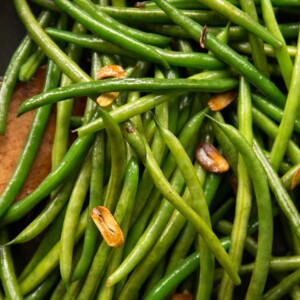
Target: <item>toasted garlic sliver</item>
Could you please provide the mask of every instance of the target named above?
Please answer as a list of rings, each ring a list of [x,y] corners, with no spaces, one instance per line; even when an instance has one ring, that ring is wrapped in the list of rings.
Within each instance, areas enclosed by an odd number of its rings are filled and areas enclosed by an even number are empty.
[[[205,169],[210,172],[215,173],[222,173],[228,171],[230,166],[226,159],[222,156],[220,152],[211,144],[207,143],[201,143],[197,148],[195,153],[195,157],[199,164]]]
[[[94,208],[93,208],[91,212],[91,216],[95,224],[99,230],[107,244],[112,247],[120,247],[124,242],[124,238],[123,233],[115,219],[111,213],[106,207],[102,206],[98,206]]]
[[[237,94],[238,95],[236,91],[230,90],[232,91],[222,92],[224,93],[219,93],[210,98],[210,99],[208,102],[208,104],[211,110],[214,111],[219,111],[226,107],[237,98]]]
[[[123,68],[121,66],[117,65],[108,65],[98,70],[97,74],[97,78],[98,80],[106,78],[124,78],[125,76],[125,72]],[[108,92],[103,94],[97,98],[97,102],[99,106],[103,107],[107,107],[112,104],[119,95],[119,92]]]
[[[299,167],[294,174],[292,179],[291,186],[291,190],[295,188],[300,182],[300,167]]]

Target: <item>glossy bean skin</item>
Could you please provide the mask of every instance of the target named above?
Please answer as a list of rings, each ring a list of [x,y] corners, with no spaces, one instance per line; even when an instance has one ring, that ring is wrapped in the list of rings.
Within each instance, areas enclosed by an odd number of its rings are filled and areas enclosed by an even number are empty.
[[[238,84],[236,79],[211,80],[183,79],[168,79],[146,78],[125,78],[123,79],[108,79],[104,81],[97,81],[86,83],[80,83],[62,88],[54,89],[50,92],[33,97],[25,101],[19,108],[19,115],[28,111],[44,105],[63,100],[71,97],[90,96],[94,96],[102,92],[121,91],[129,91],[133,90],[150,92],[171,91],[175,93],[178,92],[194,91],[209,92],[219,92],[233,89]]]

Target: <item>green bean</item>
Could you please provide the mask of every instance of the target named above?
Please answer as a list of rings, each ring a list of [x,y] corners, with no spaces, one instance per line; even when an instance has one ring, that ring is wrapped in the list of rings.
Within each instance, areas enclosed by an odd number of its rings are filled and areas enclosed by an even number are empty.
[[[237,51],[243,53],[247,54],[251,54],[252,53],[252,49],[250,44],[245,42],[234,42],[236,43],[231,43],[230,46]],[[274,47],[273,49],[269,44],[264,44],[263,46],[263,50],[266,55],[271,57],[275,57]],[[297,49],[295,46],[289,45],[287,47],[286,45],[288,55],[291,57],[295,57],[296,55]]]
[[[262,152],[262,151],[257,143],[258,142],[254,142],[254,150],[264,167],[268,180],[270,186],[276,198],[278,204],[286,216],[292,227],[295,234],[299,237],[300,235],[299,226],[300,222],[299,213],[295,205],[291,199],[289,195],[283,186],[281,181],[268,161]]]
[[[50,300],[61,300],[64,296],[66,292],[66,289],[63,281],[61,279],[55,288],[52,294],[51,295]]]
[[[263,47],[263,41],[251,34],[249,34],[248,37],[249,42],[251,46],[253,62],[257,69],[262,72],[265,76],[269,78],[269,73],[267,59],[265,54],[264,56]],[[259,21],[257,11],[255,5],[253,1],[242,1],[240,2],[242,10],[244,11],[257,22]]]
[[[254,107],[252,107],[252,114],[254,123],[264,132],[270,137],[274,140],[278,134],[278,126],[267,117],[261,112]],[[289,140],[286,154],[289,159],[295,164],[298,164],[300,161],[299,159],[300,151],[296,143],[295,143],[291,140]]]
[[[6,228],[2,228],[0,235],[1,246],[0,247],[0,274],[1,280],[5,294],[7,299],[12,300],[23,299],[21,293],[20,287],[17,280],[16,275],[14,268],[14,265],[10,248],[11,247],[4,244],[8,241],[8,233]]]
[[[197,234],[194,227],[193,227],[191,223],[187,222],[186,223],[180,234],[174,244],[172,252],[170,255],[166,268],[165,273],[169,273],[175,266],[187,256],[191,247],[195,241]],[[199,268],[199,263],[198,266]]]
[[[30,170],[32,164],[40,145],[46,126],[51,110],[51,106],[46,106],[38,110],[31,125],[31,128],[28,134],[26,142],[21,153],[13,174],[5,189],[2,193],[0,200],[0,216],[3,216],[17,195],[24,183]],[[49,62],[44,86],[44,90],[47,90],[57,86],[59,76],[60,72],[56,66],[51,62]]]
[[[88,13],[81,9],[77,6],[66,0],[56,0],[56,4],[62,9],[66,11],[71,16],[76,20],[81,23],[87,28],[91,31],[107,40],[112,42],[118,45],[121,45],[127,49],[133,52],[143,56],[147,60],[157,62],[168,68],[168,64],[152,47],[142,43],[135,39],[120,32],[118,28],[109,24],[105,22],[101,22],[91,17]]]
[[[254,66],[228,46],[220,41],[214,36],[207,32],[205,40],[205,47],[214,53],[218,57],[236,69],[240,73],[246,77],[250,82],[268,96],[271,100],[280,105],[283,106],[285,101],[285,97],[275,84],[258,71]],[[185,16],[179,11],[167,2],[164,2],[160,0],[154,0],[172,19],[176,23],[186,30],[198,43],[202,30],[202,26]]]
[[[300,76],[300,31],[299,33],[297,49],[297,53],[292,74],[291,81],[288,94],[283,117],[278,130],[278,134],[275,139],[270,155],[270,160],[275,170],[277,170],[283,158],[287,148],[288,142],[293,132],[294,122],[297,117],[300,103],[300,92],[298,88],[298,83]]]
[[[300,270],[296,270],[298,271],[295,271],[291,274],[285,277],[281,282],[271,289],[264,295],[262,299],[271,300],[278,299],[282,299],[282,297],[286,294],[294,287],[299,284],[300,280]]]
[[[56,123],[52,154],[52,169],[55,169],[62,159],[66,153],[68,148],[69,138],[69,126],[68,126],[73,107],[73,99],[68,99],[60,103],[57,103]],[[68,44],[66,52],[69,58],[73,61],[78,63],[82,55],[82,49],[74,44]],[[79,23],[75,22],[72,29],[72,32],[77,33],[85,33],[86,29]],[[60,84],[60,86],[67,86],[72,84],[72,80],[62,73]]]
[[[126,167],[126,151],[124,142],[122,134],[120,129],[118,125],[108,112],[100,108],[100,114],[103,119],[104,123],[105,129],[107,133],[110,144],[111,150],[111,171],[107,189],[104,201],[104,206],[113,212],[116,206],[123,181]]]
[[[31,55],[24,63],[21,67],[19,73],[19,80],[25,82],[30,80],[36,72],[42,63],[45,59],[45,55],[42,49],[41,48],[37,48],[36,51],[31,54]]]
[[[194,253],[184,260],[178,263],[179,264],[170,271],[153,287],[145,297],[145,300],[157,299],[155,300],[163,299],[185,278],[193,272],[199,265],[199,257],[200,259],[199,253]],[[221,241],[223,247],[229,248],[230,243],[230,239],[226,238]]]
[[[59,214],[54,221],[49,227],[48,231],[39,244],[37,248],[29,261],[18,278],[18,281],[21,282],[38,264],[54,245],[58,242],[62,228],[66,209],[66,206]]]
[[[46,280],[39,285],[36,289],[27,295],[26,295],[25,299],[28,300],[38,300],[45,299],[54,285],[57,281],[59,277],[59,274],[58,269],[57,271],[53,271]]]
[[[86,81],[90,81],[91,79],[83,70],[62,51],[50,38],[44,31],[38,23],[31,11],[30,8],[25,0],[14,0],[15,7],[18,14],[20,18],[27,30],[31,37],[44,51],[47,56],[52,60],[53,60],[62,71],[65,74],[71,79],[76,82]]]
[[[184,149],[181,145],[177,138],[169,131],[162,126],[157,122],[160,131],[164,139],[170,150],[173,154],[182,173],[185,179],[190,195],[192,203],[192,206],[207,223],[210,226],[210,217],[208,208],[202,187],[195,172],[191,162]],[[212,255],[210,251],[207,246],[203,242],[200,238],[199,247],[204,259],[200,259],[201,266],[200,275],[200,280],[199,287],[197,293],[197,297],[201,297],[201,299],[209,299],[211,291],[213,284],[213,278],[214,260]]]
[[[154,184],[148,171],[146,169],[142,176],[139,186],[137,194],[137,199],[139,199],[138,204],[134,210],[132,218],[132,222],[134,222],[146,203],[147,200],[150,194]],[[155,130],[153,138],[151,148],[154,156],[159,165],[160,165],[165,155],[165,143],[162,138],[158,130]],[[155,114],[157,118],[167,126],[168,126],[169,120],[168,107],[168,103],[163,103],[155,107]],[[155,78],[164,78],[163,74],[157,69],[155,71]],[[123,133],[124,135],[124,130]],[[149,202],[147,205],[148,206]]]
[[[76,34],[69,32],[52,28],[47,28],[46,32],[55,39],[60,40],[68,41],[76,44],[85,48],[87,48],[107,54],[118,54],[133,58],[142,58],[138,53],[134,54],[120,46],[120,47],[106,41],[93,35]],[[217,69],[224,68],[224,64],[218,59],[214,57],[208,55],[204,53],[185,53],[163,49],[157,47],[153,47],[170,65],[181,66],[193,66],[198,68],[213,69]]]
[[[58,266],[60,253],[60,243],[59,241],[49,250],[49,251],[43,258],[35,267],[20,283],[20,288],[23,295],[28,293],[34,289],[41,283],[42,283],[45,278]],[[76,242],[82,236],[85,230],[87,223],[87,218],[88,212],[86,209],[81,215],[78,225],[76,235]]]
[[[156,211],[156,217],[152,219],[151,224],[143,235],[139,242],[140,247],[138,246],[133,249],[130,253],[126,255],[126,262],[119,267],[117,272],[119,273],[121,277],[124,276],[123,271],[129,272],[129,267],[132,268],[142,257],[151,246],[158,236],[158,235],[168,218],[172,212],[170,205],[165,200],[161,205],[164,211],[160,210]],[[147,206],[141,212],[139,217],[130,232],[129,238],[126,247],[125,252],[132,249],[137,243],[138,238],[140,238],[149,219],[152,214],[153,209],[157,206],[157,202],[160,196],[160,192],[157,190],[153,190],[147,203]],[[183,147],[187,147],[187,153],[191,154],[194,148],[195,141],[194,141],[196,134],[200,127],[207,109],[205,109],[193,117],[179,136],[179,140]],[[168,178],[174,173],[171,180],[171,184],[180,186],[178,183],[182,178],[180,170],[175,171],[176,162],[173,156],[170,153],[166,159],[162,169],[164,176]],[[145,160],[147,155],[139,156],[139,157]],[[132,143],[132,136],[127,138],[128,141],[130,137],[130,143]],[[141,147],[137,144],[136,148]],[[159,225],[160,230],[157,230]],[[189,147],[191,144],[193,147]]]
[[[215,211],[211,217],[211,221],[213,226],[215,225],[224,218],[224,214],[226,214],[233,205],[234,204],[234,200],[231,198],[230,198],[225,202]]]
[[[13,244],[23,243],[31,240],[41,233],[48,225],[52,223],[55,218],[65,206],[72,192],[72,191],[76,177],[73,175],[70,179],[61,186],[56,196],[32,222],[16,236],[13,240],[8,243]],[[73,172],[76,174],[78,172]]]
[[[109,277],[108,282],[110,282],[111,278],[117,278],[118,281],[128,275],[131,270],[145,257],[159,237],[161,233],[164,229],[174,210],[173,208],[166,199],[163,199],[157,209],[152,214],[153,216],[145,230],[145,224],[142,224],[142,230],[140,230],[138,236],[136,231],[132,230],[130,232],[130,239],[134,238],[137,240],[133,248],[123,261],[121,265],[115,270],[113,274]],[[179,170],[177,169],[171,179],[170,182],[173,188],[179,193],[181,192],[184,186],[184,180]],[[134,230],[135,228],[139,229],[141,217],[135,224]],[[151,206],[151,212],[153,209]]]
[[[246,238],[248,222],[251,210],[252,203],[251,180],[246,166],[242,156],[240,154],[238,158],[237,175],[238,184],[236,200],[235,215],[231,237],[231,245],[229,253],[237,269],[239,269],[241,264],[244,247],[244,243]],[[253,140],[252,123],[251,100],[250,87],[245,78],[241,77],[240,81],[238,103],[238,110],[239,130],[240,132],[251,145]],[[227,275],[224,275],[220,285],[219,294],[219,299],[232,299],[234,287]]]
[[[227,253],[223,251],[224,249],[220,247],[219,241],[215,235],[211,231],[204,221],[198,216],[192,208],[183,202],[181,197],[173,190],[169,182],[167,181],[152,155],[148,145],[144,141],[147,151],[146,161],[142,161],[151,174],[152,178],[154,181],[156,186],[161,192],[164,197],[178,210],[193,223],[198,233],[202,235],[203,238],[207,243],[219,261],[224,267],[230,275],[234,281],[234,282],[239,283],[239,279],[234,269],[231,268],[231,263],[232,262],[228,261]],[[113,280],[111,280],[109,284],[113,284]]]
[[[121,212],[116,211],[116,216],[123,214],[123,221],[119,217],[119,221],[122,225],[122,229],[125,240],[126,240],[127,234],[129,227],[132,214],[134,207],[136,195],[139,179],[139,167],[136,159],[132,157],[128,163],[126,174],[124,182],[124,187],[122,191],[118,205],[118,210]],[[124,245],[123,245],[113,253],[110,263],[107,270],[107,274],[112,273],[117,267],[120,263],[123,255]],[[103,279],[105,286],[101,288],[98,294],[98,298],[107,300],[112,299],[114,292],[114,286],[107,287]]]
[[[92,298],[95,294],[106,267],[109,261],[108,258],[110,257],[112,248],[108,246],[106,242],[102,241],[94,257],[92,264],[86,277],[82,288],[77,298],[78,299],[88,299]],[[114,214],[116,220],[122,227],[122,223],[126,217],[127,210],[130,206],[133,199],[128,199],[128,193],[134,193],[136,186],[138,178],[137,177],[137,166],[134,158],[128,162],[125,176],[126,178],[126,183],[123,187],[121,195]],[[132,186],[129,185],[127,180],[132,181]]]
[[[174,211],[171,217],[165,227],[159,238],[149,253],[133,272],[130,277],[127,283],[122,291],[121,299],[125,299],[139,289],[156,265],[161,260],[168,249],[173,243],[181,229],[187,221],[178,211]],[[190,203],[192,199],[191,198],[188,189],[186,189],[182,197],[188,203]],[[205,175],[202,169],[196,165],[197,172],[197,176],[203,180]],[[206,283],[209,284],[209,282]]]
[[[281,46],[280,41],[269,33],[267,31],[265,28],[259,28],[259,25],[249,16],[230,3],[225,1],[220,1],[210,0],[205,2],[205,5],[223,15],[233,22],[242,26],[252,33],[256,35],[264,40],[269,43],[276,48]],[[202,2],[199,0],[200,4]]]
[[[98,8],[112,17],[121,21],[132,23],[169,23],[173,21],[160,9],[146,9],[146,10],[135,8],[128,7],[124,8],[116,7],[104,7],[102,6]],[[227,19],[221,16],[214,11],[206,10],[184,10],[183,14],[189,17],[198,22],[210,25],[222,25],[227,23]]]
[[[5,72],[2,82],[0,92],[0,133],[1,135],[5,134],[6,128],[7,116],[9,104],[13,91],[15,85],[17,81],[19,72],[21,65],[31,52],[34,43],[28,34],[22,41],[18,47],[13,55]],[[48,24],[52,17],[51,13],[47,11],[42,11],[38,19],[40,26],[44,27]]]
[[[53,1],[54,0],[32,0],[30,1],[36,3],[36,4],[41,6],[50,10],[57,11],[59,11],[59,9],[55,4]]]
[[[281,41],[282,45],[280,48],[275,48],[274,50],[283,79],[288,90],[290,86],[291,82],[293,67],[293,63],[288,53],[285,41],[280,31],[280,29],[276,20],[275,14],[270,0],[261,0],[262,14],[263,18],[267,28],[275,37]]]
[[[192,1],[191,1],[172,0],[170,2],[176,7],[182,9],[191,9],[204,8],[207,7],[198,2]],[[150,1],[143,1],[143,8],[148,8],[146,9],[153,8],[157,8],[157,6],[154,2]]]
[[[79,174],[70,197],[67,208],[62,230],[61,239],[60,270],[61,276],[67,287],[70,283],[71,277],[72,276],[73,248],[75,242],[75,238],[77,225],[81,210],[83,206],[86,195],[89,188],[90,181],[91,175],[91,153],[89,153],[85,160],[81,170]]]
[[[57,89],[53,89],[49,92],[38,95],[31,98],[22,103],[17,114],[19,115],[36,108],[72,97],[89,96],[94,96],[94,95],[102,92],[119,91],[130,91],[130,90],[163,92],[172,91],[173,93],[190,91],[213,92],[222,92],[236,87],[237,83],[236,79],[209,80],[185,79],[168,79],[146,78],[126,78],[122,79],[110,79],[84,83],[79,83]]]
[[[281,122],[283,115],[283,110],[274,105],[258,94],[252,93],[251,97],[254,105],[257,108],[262,112],[273,119],[274,120],[278,122]],[[295,121],[294,126],[294,131],[299,132],[300,134],[300,120],[298,117]]]
[[[105,144],[104,133],[100,132],[97,136],[93,147],[92,162],[92,170],[90,188],[89,211],[98,205],[103,204],[103,192],[104,160]],[[88,272],[88,269],[92,261],[96,248],[96,244],[97,240],[98,230],[94,224],[93,220],[89,217],[85,235],[83,248],[81,256],[74,269],[72,277],[72,281],[76,281]]]
[[[105,23],[109,26],[118,30],[122,33],[126,35],[136,39],[143,43],[161,47],[167,47],[170,42],[170,38],[160,35],[147,32],[141,32],[141,31],[125,25],[125,24],[120,23],[101,10],[97,10],[97,6],[91,2],[87,0],[76,0],[75,2],[84,10],[93,17],[98,20],[101,20],[102,23]]]
[[[66,178],[73,170],[79,162],[81,158],[85,156],[88,150],[94,139],[94,135],[90,135],[85,137],[76,139],[71,146],[69,150],[60,164],[57,168],[48,174],[48,175],[36,189],[30,194],[24,198],[20,201],[11,206],[3,218],[1,219],[0,224],[2,226],[6,224],[14,222],[20,219],[25,215],[36,205],[41,201],[63,182]]]
[[[241,154],[248,168],[248,171],[253,183],[257,201],[259,220],[258,251],[256,256],[255,265],[250,284],[247,294],[246,299],[258,299],[262,294],[265,284],[268,272],[268,267],[271,255],[273,232],[272,224],[273,226],[272,212],[269,189],[262,166],[256,156],[248,142],[242,137],[234,127],[218,122],[217,124],[230,138]]]

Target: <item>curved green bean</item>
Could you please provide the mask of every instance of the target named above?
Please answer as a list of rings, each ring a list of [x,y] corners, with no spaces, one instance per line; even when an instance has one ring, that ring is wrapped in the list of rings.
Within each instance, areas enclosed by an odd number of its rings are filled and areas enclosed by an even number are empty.
[[[49,251],[35,267],[20,283],[20,287],[22,295],[24,295],[35,289],[38,285],[42,283],[45,278],[58,266],[60,253],[60,243],[59,241],[49,250]],[[83,234],[85,230],[87,224],[87,220],[88,212],[86,209],[81,215],[78,225],[76,233],[76,241],[78,241]]]
[[[87,28],[91,31],[116,44],[121,45],[125,48],[133,52],[143,56],[147,60],[148,60],[160,63],[168,69],[168,63],[150,46],[142,43],[131,37],[126,35],[118,30],[119,29],[112,25],[105,22],[100,22],[92,17],[86,12],[75,5],[71,2],[66,0],[56,0],[56,4],[62,9],[79,22],[83,24]]]
[[[126,168],[126,150],[124,140],[119,125],[115,121],[110,115],[110,114],[103,109],[99,108],[100,115],[103,119],[105,128],[110,142],[111,154],[111,169],[110,176],[107,189],[105,196],[104,202],[104,206],[112,212],[114,212],[119,196],[124,177],[125,172]]]
[[[165,36],[152,33],[148,32],[143,32],[134,28],[125,25],[117,21],[101,10],[98,10],[96,5],[91,2],[92,1],[86,0],[75,0],[74,2],[78,4],[80,7],[97,20],[101,20],[102,23],[106,23],[107,25],[120,31],[125,35],[130,36],[146,44],[154,45],[155,46],[164,47],[168,46],[170,42],[170,38]]]
[[[14,267],[10,246],[5,245],[8,239],[8,233],[6,228],[2,228],[0,232],[0,240],[1,244],[0,249],[0,275],[6,298],[10,300],[19,300],[23,299],[20,287],[18,283]]]
[[[73,175],[70,179],[61,186],[58,193],[37,217],[25,228],[12,240],[8,244],[14,244],[23,243],[31,240],[41,233],[49,224],[51,224],[56,217],[62,210],[69,199],[70,195],[71,195],[74,184],[76,177]],[[77,174],[77,172],[74,173]]]
[[[92,160],[91,153],[89,153],[86,158],[76,181],[69,200],[64,220],[63,225],[60,242],[61,251],[60,256],[60,271],[62,279],[65,283],[68,288],[71,280],[73,267],[73,249],[75,242],[76,231],[81,212],[89,187],[90,183],[91,173],[92,165],[91,167]]]
[[[220,128],[231,140],[231,141],[237,148],[242,155],[245,162],[248,168],[249,174],[253,183],[257,201],[259,222],[258,249],[255,262],[255,266],[247,294],[246,299],[258,299],[262,294],[266,282],[268,271],[269,262],[271,257],[273,234],[273,225],[272,208],[269,189],[265,176],[263,167],[249,144],[243,137],[234,127],[215,121]]]
[[[38,109],[33,121],[24,146],[13,174],[6,187],[2,193],[0,197],[0,218],[4,215],[11,204],[17,195],[24,183],[30,170],[32,164],[40,145],[47,123],[51,110],[51,106],[45,106],[39,109]],[[54,63],[50,61],[48,67],[45,79],[44,90],[48,90],[57,86],[60,74],[60,71]]]
[[[210,216],[204,193],[201,185],[190,159],[187,155],[184,149],[181,145],[178,139],[169,131],[162,126],[157,122],[160,131],[164,139],[170,150],[173,154],[180,169],[185,179],[190,195],[192,203],[192,206],[199,215],[211,226],[210,221]],[[200,238],[199,243],[200,252],[203,254],[203,259],[200,259],[201,266],[200,273],[200,280],[198,289],[197,294],[198,299],[209,299],[213,285],[213,281],[214,259],[207,245]]]
[[[95,142],[93,146],[92,159],[92,170],[90,187],[89,212],[95,207],[99,205],[103,204],[103,189],[104,173],[105,143],[104,134],[103,132],[99,132],[96,137]],[[76,265],[72,275],[72,281],[76,281],[82,277],[87,273],[93,258],[96,249],[97,241],[98,230],[91,218],[89,218],[84,238],[84,243],[82,253],[79,260]]]
[[[169,79],[147,78],[126,78],[122,79],[109,79],[91,82],[74,84],[63,88],[53,89],[49,92],[38,95],[31,98],[22,103],[17,114],[20,115],[28,111],[44,105],[52,103],[73,97],[88,96],[94,96],[102,92],[121,91],[129,91],[133,90],[151,92],[170,92],[174,93],[181,92],[199,91],[204,92],[219,92],[229,90],[235,88],[237,85],[237,79],[202,80],[192,79]]]
[[[207,32],[205,42],[205,47],[214,53],[218,57],[236,69],[239,73],[243,75],[255,86],[268,96],[273,101],[281,106],[283,106],[285,102],[285,95],[278,89],[276,85],[267,78],[261,73],[249,62],[243,57],[237,53],[224,43],[220,41],[213,35]],[[172,19],[176,23],[186,30],[197,42],[200,40],[200,36],[203,29],[201,25],[197,23],[185,16],[178,10],[168,2],[159,0],[154,0]],[[220,7],[225,3],[220,2]]]
[[[36,205],[52,192],[56,188],[60,185],[73,170],[80,161],[87,153],[94,139],[94,135],[90,135],[85,137],[78,139],[74,141],[66,155],[58,167],[50,173],[34,191],[20,201],[12,205],[0,221],[0,225],[2,226],[6,224],[14,222],[20,219],[24,216]]]
[[[145,300],[154,300],[164,299],[180,282],[194,271],[199,267],[199,260],[200,256],[199,253],[192,253],[189,257],[182,261],[165,275],[157,284],[155,284],[145,297]],[[221,242],[223,247],[228,249],[230,245],[230,238],[225,238],[221,240]]]
[[[299,212],[294,203],[291,199],[286,189],[282,186],[282,182],[264,155],[260,147],[256,141],[254,141],[254,150],[257,156],[263,165],[268,179],[269,184],[276,198],[278,204],[290,223],[296,236],[300,237],[300,221]]]
[[[291,136],[293,131],[295,121],[298,115],[298,111],[300,107],[300,92],[298,87],[298,83],[300,78],[300,31],[299,34],[297,48],[297,53],[295,61],[288,93],[286,105],[285,105],[283,117],[278,130],[278,134],[276,137],[270,153],[270,160],[275,170],[277,170],[284,156]]]
[[[57,29],[53,28],[47,28],[45,31],[52,37],[57,40],[61,40],[71,42],[76,44],[82,47],[92,49],[96,51],[102,52],[106,54],[116,54],[123,55],[128,57],[137,58],[142,58],[138,54],[134,54],[127,50],[122,47],[117,46],[93,35],[83,34],[75,34],[70,32]],[[215,69],[220,69],[225,67],[225,64],[218,59],[210,55],[203,53],[199,53],[195,52],[191,53],[183,53],[178,51],[174,51],[163,49],[156,47],[152,47],[171,65],[187,67],[192,66],[196,68]]]
[[[0,133],[1,135],[5,134],[7,118],[8,108],[10,100],[13,90],[18,78],[19,70],[21,65],[28,56],[32,49],[34,44],[32,40],[28,34],[23,40],[14,53],[6,70],[2,82],[0,92]],[[42,11],[38,19],[39,26],[45,27],[50,21],[52,17],[51,13],[47,11]]]
[[[44,31],[41,27],[37,21],[28,5],[26,0],[14,0],[15,7],[18,14],[20,18],[27,30],[33,40],[43,49],[45,53],[50,59],[54,61],[64,74],[76,82],[86,81],[90,81],[91,79],[83,70],[62,51]]]
[[[244,250],[244,245],[246,237],[249,217],[251,212],[252,200],[252,189],[250,176],[242,156],[240,154],[238,158],[237,175],[238,184],[236,200],[235,215],[231,237],[231,245],[229,253],[238,270],[240,267]],[[240,81],[238,103],[238,109],[239,131],[251,145],[253,141],[251,101],[250,87],[245,78],[241,77]],[[226,274],[225,274],[221,282],[219,293],[219,299],[229,299],[233,297],[233,292],[234,286]]]
[[[231,266],[231,262],[228,258],[228,256],[224,249],[220,247],[220,244],[218,239],[209,228],[209,227],[205,222],[192,208],[182,201],[182,199],[172,188],[170,184],[164,176],[161,170],[152,156],[151,151],[148,144],[144,141],[146,147],[147,153],[146,160],[142,162],[149,171],[153,180],[157,188],[161,191],[162,195],[194,225],[197,231],[202,237],[209,246],[213,252],[216,257],[230,275],[233,281],[238,284],[240,280],[235,270]],[[114,283],[111,276],[111,279],[109,283],[110,285]]]

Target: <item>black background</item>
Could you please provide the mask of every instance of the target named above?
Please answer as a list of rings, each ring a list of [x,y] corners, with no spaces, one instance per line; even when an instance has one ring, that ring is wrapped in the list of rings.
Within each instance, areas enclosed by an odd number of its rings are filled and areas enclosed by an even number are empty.
[[[13,1],[9,0],[2,0],[0,6],[0,66],[0,76],[3,75],[7,65],[14,51],[17,47],[25,34],[25,29],[19,19],[16,13],[14,8]]]

